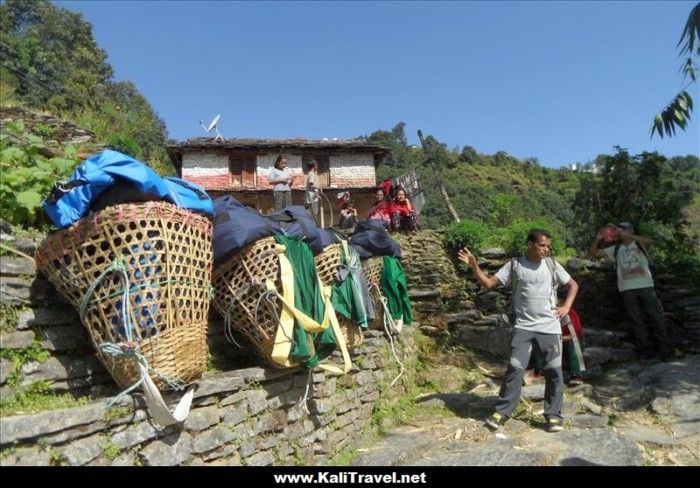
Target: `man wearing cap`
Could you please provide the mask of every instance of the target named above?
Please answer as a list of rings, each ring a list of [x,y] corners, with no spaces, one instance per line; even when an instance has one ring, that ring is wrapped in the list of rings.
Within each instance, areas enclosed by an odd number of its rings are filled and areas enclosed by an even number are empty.
[[[644,308],[651,321],[659,355],[665,360],[670,357],[672,349],[665,322],[663,309],[655,293],[653,279],[649,266],[649,259],[648,250],[653,242],[650,238],[635,234],[633,225],[628,222],[622,222],[616,225],[618,240],[613,242],[606,242],[601,229],[589,250],[589,254],[592,258],[602,252],[605,256],[614,261],[616,265],[618,289],[622,295],[625,308],[634,326],[633,330],[637,353],[643,358],[650,358],[654,352],[654,347],[645,324],[643,313]]]

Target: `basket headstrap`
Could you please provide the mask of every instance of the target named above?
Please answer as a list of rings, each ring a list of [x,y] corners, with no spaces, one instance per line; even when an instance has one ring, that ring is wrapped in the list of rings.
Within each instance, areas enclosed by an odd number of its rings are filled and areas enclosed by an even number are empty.
[[[267,289],[274,292],[283,303],[271,358],[276,363],[285,367],[291,367],[299,365],[290,355],[292,346],[293,330],[295,318],[307,334],[310,350],[315,353],[313,341],[309,334],[325,331],[330,324],[334,332],[343,357],[344,365],[342,369],[335,365],[324,363],[317,366],[327,371],[339,374],[347,373],[352,367],[345,339],[340,329],[334,309],[331,303],[331,286],[325,286],[317,276],[325,307],[324,319],[320,324],[294,306],[294,279],[292,265],[284,254],[278,254],[280,265],[280,276],[282,284],[282,295],[278,292],[272,280],[266,280]]]

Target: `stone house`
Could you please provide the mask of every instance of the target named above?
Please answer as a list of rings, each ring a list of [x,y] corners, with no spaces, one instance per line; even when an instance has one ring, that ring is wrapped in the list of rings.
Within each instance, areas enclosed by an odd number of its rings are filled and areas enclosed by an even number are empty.
[[[317,161],[318,181],[329,201],[334,204],[338,193],[349,190],[361,217],[365,214],[372,202],[372,189],[376,184],[376,168],[388,153],[387,149],[368,142],[364,139],[337,140],[281,139],[225,139],[219,142],[212,138],[191,138],[181,143],[169,146],[168,151],[175,167],[182,178],[199,184],[214,198],[226,194],[231,194],[242,203],[251,206],[266,214],[273,208],[272,186],[268,182],[268,174],[279,154],[285,155],[288,161],[288,167],[295,176],[292,191],[293,205],[303,205],[307,163],[313,158]],[[324,199],[325,221],[329,226],[330,213],[327,203]],[[338,210],[334,208],[334,219],[337,224]]]

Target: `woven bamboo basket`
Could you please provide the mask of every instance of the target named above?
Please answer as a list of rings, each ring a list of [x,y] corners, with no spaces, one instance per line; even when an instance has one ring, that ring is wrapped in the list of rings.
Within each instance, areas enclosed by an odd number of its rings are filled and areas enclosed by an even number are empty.
[[[375,256],[362,261],[362,267],[367,283],[375,312],[375,320],[368,324],[369,329],[384,330],[384,310],[380,298],[379,290],[381,274],[383,267],[383,256]]]
[[[276,242],[274,237],[267,237],[250,244],[224,262],[216,266],[212,281],[215,291],[213,306],[222,316],[229,319],[233,330],[242,334],[254,345],[258,354],[270,366],[281,368],[280,365],[271,360],[280,313],[283,305],[280,299],[273,295],[262,296],[266,293],[265,281],[269,279],[273,281],[278,292],[282,293],[280,274],[279,252],[283,252],[284,246]]]
[[[314,260],[317,273],[323,284],[329,286],[333,284],[335,280],[334,277],[337,269],[341,264],[341,244],[332,244],[324,249],[324,251],[315,257]],[[345,338],[348,349],[353,349],[362,344],[364,337],[361,329],[359,325],[353,321],[347,319],[341,315],[337,314],[338,322],[340,328]]]
[[[157,374],[153,379],[160,390],[170,387],[160,376],[179,384],[189,384],[201,377],[206,368],[207,347],[206,334],[212,263],[212,225],[206,217],[164,202],[146,202],[116,205],[85,217],[72,226],[49,235],[41,244],[35,254],[37,266],[65,299],[79,309],[86,293],[91,293],[81,313],[81,318],[102,361],[116,382],[123,388],[134,384],[140,377],[136,361],[128,358],[117,359],[100,351],[99,346],[105,343],[131,343]],[[128,276],[128,292],[125,286],[124,273]],[[125,303],[129,310],[128,317],[124,314]],[[114,264],[120,268],[107,272]],[[94,294],[88,290],[94,286]]]

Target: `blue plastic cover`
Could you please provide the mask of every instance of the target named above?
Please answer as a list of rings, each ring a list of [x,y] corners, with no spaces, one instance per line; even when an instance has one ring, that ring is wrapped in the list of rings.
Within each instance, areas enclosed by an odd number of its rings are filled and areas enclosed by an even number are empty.
[[[43,201],[42,206],[53,223],[60,228],[68,227],[83,217],[90,211],[92,202],[113,185],[120,182],[127,182],[136,190],[154,199],[167,201],[183,208],[204,213],[209,216],[213,216],[213,205],[211,199],[202,188],[195,184],[178,178],[162,178],[147,165],[129,156],[113,150],[104,150],[86,160],[76,168],[66,185],[57,185],[48,198]]]

